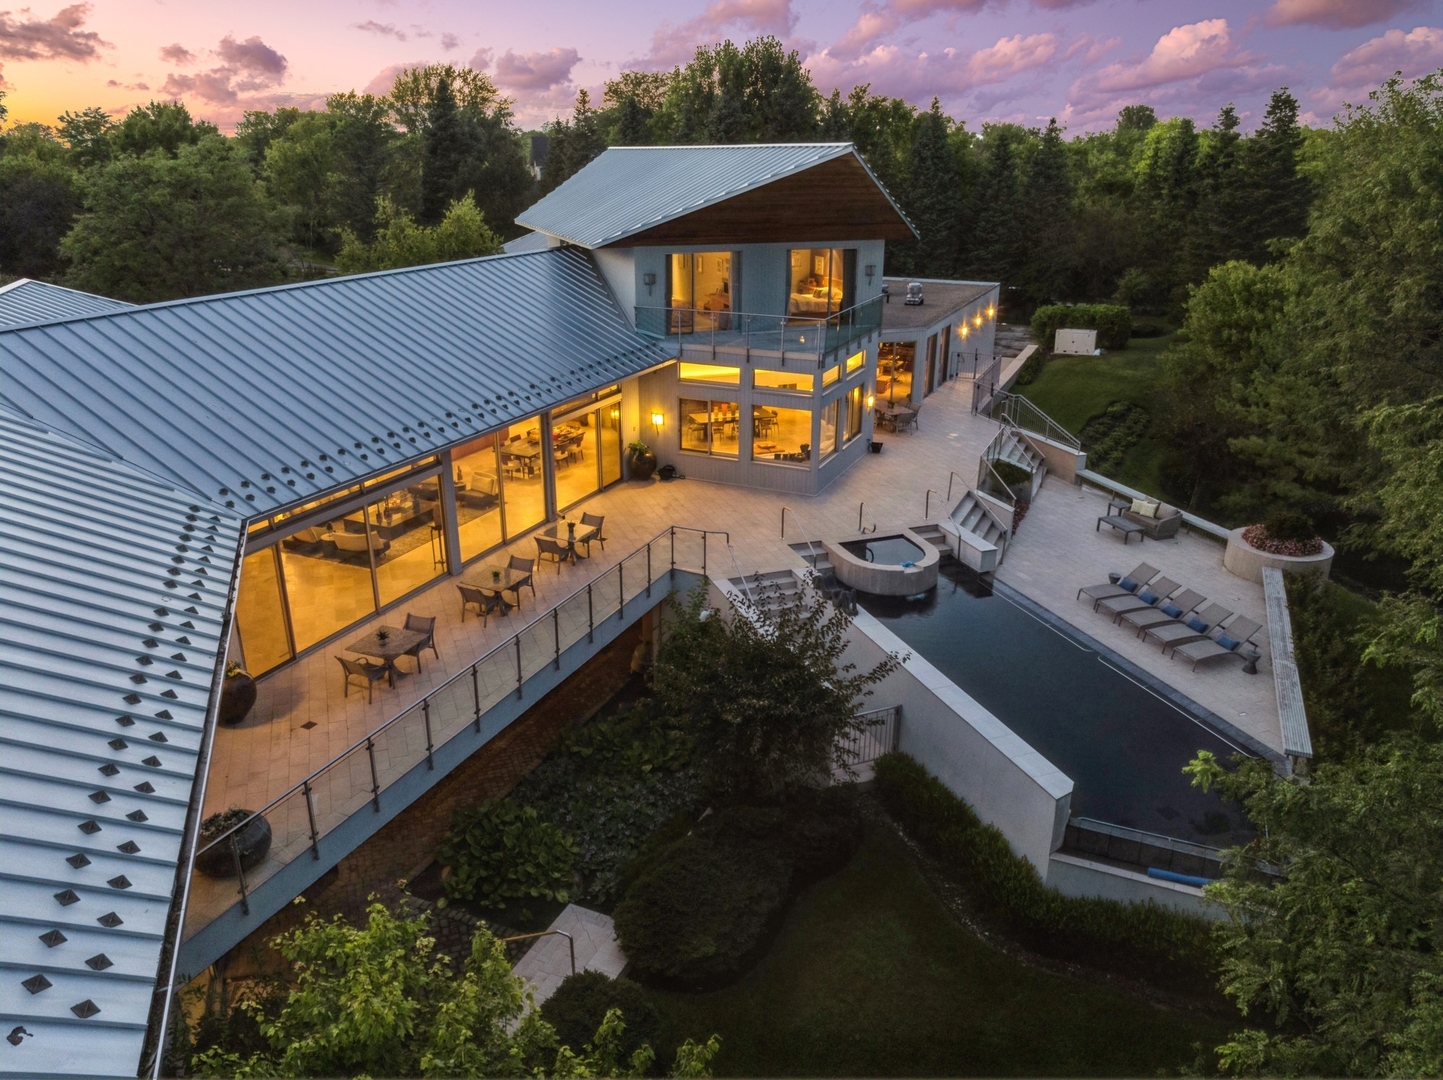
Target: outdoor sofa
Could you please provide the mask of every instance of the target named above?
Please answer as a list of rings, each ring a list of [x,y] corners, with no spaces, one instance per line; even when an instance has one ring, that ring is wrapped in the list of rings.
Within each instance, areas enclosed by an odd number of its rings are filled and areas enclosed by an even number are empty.
[[[1177,508],[1165,503],[1138,499],[1129,501],[1112,500],[1109,504],[1108,511],[1140,527],[1148,538],[1155,540],[1172,538],[1177,535],[1182,523],[1182,512]],[[1156,508],[1151,516],[1141,512],[1143,506]]]

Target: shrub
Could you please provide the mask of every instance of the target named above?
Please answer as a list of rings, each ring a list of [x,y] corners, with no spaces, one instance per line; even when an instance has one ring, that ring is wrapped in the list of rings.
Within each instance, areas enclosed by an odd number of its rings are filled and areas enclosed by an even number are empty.
[[[626,1026],[619,1045],[620,1057],[625,1061],[644,1044],[657,1046],[661,1026],[659,1013],[648,992],[636,982],[623,978],[613,979],[597,971],[581,971],[567,977],[541,1007],[541,1017],[555,1028],[559,1044],[578,1050],[591,1043],[610,1009],[620,1009]]]
[[[892,752],[876,763],[877,790],[884,805],[899,825],[941,863],[980,908],[1003,922],[1010,932],[1038,951],[1194,990],[1213,981],[1211,927],[1204,920],[1160,907],[1156,903],[1130,904],[1095,898],[1070,898],[1045,885],[1030,862],[1014,854],[1000,830],[982,823],[971,808],[909,756]]]
[[[1025,491],[1030,490],[1032,474],[1028,469],[1008,461],[999,459],[992,462],[992,468],[999,480],[1010,488],[1020,488]]]
[[[1051,350],[1055,343],[1056,331],[1063,328],[1097,329],[1099,347],[1110,349],[1125,349],[1132,332],[1132,315],[1127,307],[1115,305],[1079,304],[1075,305],[1052,305],[1040,307],[1034,312],[1031,322],[1032,335],[1042,350]]]
[[[1128,451],[1139,442],[1147,430],[1150,420],[1149,412],[1144,408],[1131,402],[1119,401],[1111,404],[1100,414],[1089,419],[1081,429],[1080,437],[1087,452],[1089,469],[1107,474],[1121,465]]]
[[[503,909],[510,900],[569,900],[577,851],[575,841],[556,825],[543,820],[533,807],[523,807],[510,798],[488,801],[480,806],[461,810],[453,816],[452,825],[437,854],[450,873],[444,883],[448,898],[472,901],[488,908]]]

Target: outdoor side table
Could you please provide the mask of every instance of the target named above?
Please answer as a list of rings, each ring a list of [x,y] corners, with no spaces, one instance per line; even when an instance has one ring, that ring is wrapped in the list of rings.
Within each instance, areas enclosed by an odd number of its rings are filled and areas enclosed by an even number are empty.
[[[1133,533],[1139,535],[1140,541],[1145,538],[1145,530],[1138,524],[1118,515],[1105,515],[1097,518],[1097,523],[1095,527],[1095,532],[1099,531],[1102,524],[1107,524],[1123,534],[1125,546]]]

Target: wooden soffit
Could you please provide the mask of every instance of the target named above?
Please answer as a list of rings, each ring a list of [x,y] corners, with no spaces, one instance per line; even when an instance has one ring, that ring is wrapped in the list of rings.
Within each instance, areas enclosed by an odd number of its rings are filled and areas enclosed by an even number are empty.
[[[709,245],[846,240],[903,240],[915,238],[910,227],[858,159],[850,153],[619,240],[613,246],[655,246],[667,244]]]

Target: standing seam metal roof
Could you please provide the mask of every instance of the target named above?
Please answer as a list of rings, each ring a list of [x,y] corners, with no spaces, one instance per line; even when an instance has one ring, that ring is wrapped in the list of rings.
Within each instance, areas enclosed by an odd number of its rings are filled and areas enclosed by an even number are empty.
[[[808,143],[804,144],[752,144],[717,146],[615,147],[606,150],[553,191],[516,218],[518,224],[585,248],[597,248],[836,158],[857,154],[851,143]]]
[[[0,408],[0,941],[0,1022],[27,1033],[0,1045],[0,1074],[29,1076],[134,1076],[139,1067],[212,691],[225,642],[222,636],[242,522],[89,447]]]
[[[135,306],[125,302],[29,279],[23,278],[0,287],[0,329],[49,322],[66,318],[127,309]]]
[[[632,329],[586,253],[573,249],[551,249],[154,305],[104,315],[0,332],[6,374],[0,402],[96,445],[130,464],[249,516],[264,514],[538,412],[671,359],[668,350]]]

